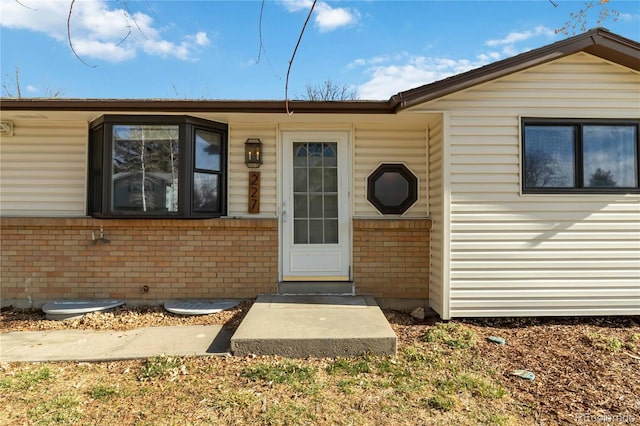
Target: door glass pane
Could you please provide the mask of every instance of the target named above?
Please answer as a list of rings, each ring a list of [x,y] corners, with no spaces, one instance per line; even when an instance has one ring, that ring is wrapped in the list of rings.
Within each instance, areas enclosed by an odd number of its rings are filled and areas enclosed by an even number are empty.
[[[325,225],[325,244],[338,244],[338,220],[325,220],[324,227]]]
[[[220,159],[222,142],[220,134],[202,130],[195,130],[195,168],[212,171],[220,171]]]
[[[308,244],[308,220],[304,219],[294,219],[294,244]]]
[[[309,167],[321,167],[322,165],[323,147],[323,143],[308,143],[308,156],[309,154],[308,163]]]
[[[323,183],[322,182],[323,176],[323,172],[322,168],[308,168],[309,178],[309,192],[322,192]]]
[[[337,167],[337,161],[336,144],[324,143],[324,167]]]
[[[294,146],[294,154],[293,163],[294,167],[307,167],[307,144],[301,143],[295,143]]]
[[[323,227],[323,220],[318,220],[312,219],[314,220],[309,220],[309,244],[321,244],[324,242]]]
[[[337,195],[325,194],[324,199],[324,217],[329,219],[332,218],[338,218],[338,214]]]
[[[308,195],[305,193],[301,194],[294,194],[294,218],[308,218]]]
[[[338,244],[338,206],[337,143],[313,143],[293,143],[293,163],[294,219],[294,244]]]
[[[146,212],[177,212],[178,208],[179,152],[179,125],[113,125],[112,176],[112,207],[113,211]]]
[[[300,168],[296,167],[294,170],[294,192],[307,192],[307,168]]]
[[[324,168],[324,181],[323,183],[325,192],[337,192],[337,168]]]
[[[309,218],[323,218],[323,209],[322,194],[311,194],[309,197]]]
[[[584,186],[589,188],[600,187],[636,187],[637,168],[636,137],[636,126],[584,125],[583,136]]]

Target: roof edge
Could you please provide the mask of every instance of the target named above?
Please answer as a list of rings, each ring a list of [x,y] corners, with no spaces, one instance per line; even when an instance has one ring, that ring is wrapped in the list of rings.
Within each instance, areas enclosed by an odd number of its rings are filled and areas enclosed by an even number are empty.
[[[396,94],[390,98],[389,102],[396,112],[472,87],[476,85],[561,58],[582,51],[620,64],[640,72],[640,43],[615,34],[604,28],[596,28],[581,34],[493,63],[441,80]]]
[[[224,100],[168,100],[146,99],[63,99],[29,98],[15,99],[3,98],[0,103],[0,110],[15,111],[37,110],[42,111],[90,111],[107,112],[192,113],[202,112],[213,113],[217,112],[236,113],[287,113],[287,106],[285,101],[246,101]],[[388,101],[288,101],[288,109],[293,113],[324,113],[347,114],[351,113],[366,114],[395,114],[394,110]]]

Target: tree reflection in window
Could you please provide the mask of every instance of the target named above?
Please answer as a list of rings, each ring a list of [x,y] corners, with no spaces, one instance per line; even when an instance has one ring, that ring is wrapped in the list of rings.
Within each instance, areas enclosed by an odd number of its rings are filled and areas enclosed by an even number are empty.
[[[582,191],[589,192],[637,192],[640,187],[639,173],[640,165],[640,140],[638,136],[639,122],[630,120],[588,120],[534,119],[523,119],[523,191],[540,192]]]
[[[589,187],[632,187],[636,179],[637,167],[634,156],[636,135],[635,136],[636,126],[616,126],[590,125],[583,128],[583,152],[584,186]]]
[[[154,125],[113,125],[113,136],[112,175],[113,195],[112,206],[113,210],[123,210],[147,212],[152,211],[162,211],[173,212],[177,211],[178,197],[178,163],[179,157],[178,126]]]
[[[573,159],[575,155],[574,144],[574,128],[570,126],[528,126],[525,130],[526,143],[525,148],[525,186],[530,187],[551,187],[560,188],[572,187],[575,174]]]

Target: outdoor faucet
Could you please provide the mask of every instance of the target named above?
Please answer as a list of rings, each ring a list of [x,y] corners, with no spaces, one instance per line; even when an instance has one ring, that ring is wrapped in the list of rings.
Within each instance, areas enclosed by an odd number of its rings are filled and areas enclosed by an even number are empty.
[[[102,226],[100,228],[99,238],[95,239],[95,232],[92,231],[92,244],[95,245],[107,244],[111,243],[109,239],[104,238],[104,230]]]

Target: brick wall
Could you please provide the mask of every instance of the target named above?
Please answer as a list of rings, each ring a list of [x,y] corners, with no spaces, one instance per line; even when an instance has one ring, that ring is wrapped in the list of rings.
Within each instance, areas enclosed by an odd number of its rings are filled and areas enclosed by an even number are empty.
[[[1,218],[0,223],[1,242],[0,295],[3,305],[29,306],[31,302],[36,306],[44,300],[67,298],[119,298],[141,302],[164,300],[174,298],[243,298],[276,291],[278,272],[278,244],[277,221],[273,219],[150,220],[100,220],[89,218],[65,219],[49,218]],[[92,234],[99,238],[101,226],[104,230],[104,237],[109,240],[109,244],[93,244]],[[142,291],[143,286],[149,287],[147,292]]]
[[[362,294],[369,294],[377,297],[407,299],[428,299],[430,230],[432,221],[426,219],[353,219],[353,276],[357,293]]]
[[[118,298],[139,303],[151,303],[174,298],[248,298],[277,291],[278,267],[278,236],[277,219],[148,220],[101,220],[90,218],[1,218],[0,223],[0,301],[3,305],[38,306],[47,300],[85,298]],[[368,220],[356,218],[353,222],[353,273],[357,293],[386,298],[428,299],[429,220],[393,219]],[[101,226],[108,244],[94,244],[92,234],[99,238]],[[141,291],[146,285],[148,292]]]

